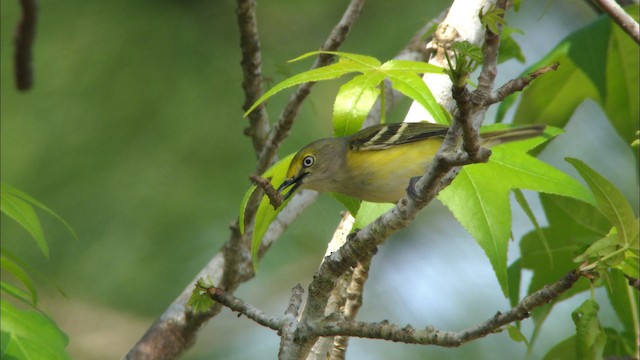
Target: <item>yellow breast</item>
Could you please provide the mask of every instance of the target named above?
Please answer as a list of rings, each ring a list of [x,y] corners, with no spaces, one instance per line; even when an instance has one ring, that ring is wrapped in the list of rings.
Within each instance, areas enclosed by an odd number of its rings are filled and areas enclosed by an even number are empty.
[[[423,175],[442,142],[442,138],[431,138],[426,140],[395,146],[380,150],[358,151],[348,151],[347,158],[347,168],[351,179],[349,188],[344,189],[344,193],[370,202],[388,202],[395,203],[406,194],[406,189],[411,178]]]

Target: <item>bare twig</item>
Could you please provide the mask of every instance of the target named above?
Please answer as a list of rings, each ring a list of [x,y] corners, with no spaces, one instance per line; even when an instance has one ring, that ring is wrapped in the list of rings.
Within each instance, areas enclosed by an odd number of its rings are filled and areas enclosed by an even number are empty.
[[[33,75],[32,58],[33,44],[36,32],[37,14],[38,7],[37,0],[20,0],[21,10],[21,17],[16,29],[14,40],[15,46],[15,52],[14,56],[16,87],[21,91],[29,90],[32,86],[33,82]]]
[[[592,0],[598,7],[608,14],[610,18],[632,38],[636,43],[640,44],[640,25],[614,0]]]
[[[284,199],[282,195],[273,187],[270,180],[262,177],[254,174],[250,176],[251,182],[263,189],[265,195],[269,198],[271,205],[276,209],[283,203]]]
[[[539,76],[551,71],[555,71],[559,67],[560,63],[556,61],[552,65],[543,67],[523,77],[511,80],[506,83],[489,96],[487,100],[489,104],[497,103],[502,101],[511,94],[521,91],[526,87],[534,80]]]
[[[505,325],[528,318],[532,310],[545,305],[557,298],[575,284],[581,276],[590,275],[574,269],[556,282],[546,286],[522,299],[515,307],[504,313],[499,312],[484,322],[460,331],[444,331],[428,326],[423,329],[415,329],[411,324],[403,327],[384,321],[376,323],[361,322],[329,316],[318,322],[306,324],[306,331],[314,336],[331,337],[355,337],[385,340],[412,344],[433,345],[447,347],[456,347],[470,341],[498,331]],[[290,317],[296,311],[288,312],[282,317],[270,316],[254,306],[234,296],[216,288],[209,288],[208,292],[212,299],[222,304],[232,310],[243,314],[257,323],[277,331],[283,331],[284,326],[296,326],[295,320]],[[293,291],[291,308],[298,309],[300,304],[301,287],[297,286]],[[283,352],[281,347],[281,356]]]
[[[434,345],[448,347],[456,347],[475,339],[494,333],[507,324],[528,318],[533,309],[547,304],[572,287],[582,274],[575,270],[568,273],[560,280],[542,289],[527,296],[515,307],[504,313],[499,312],[485,322],[461,331],[442,331],[429,326],[424,329],[414,329],[410,324],[402,328],[384,321],[379,323],[369,323],[350,321],[339,321],[331,320],[313,325],[311,330],[320,336],[332,336],[343,335],[387,340],[397,342],[428,345]]]
[[[255,0],[238,0],[236,12],[240,33],[240,44],[242,55],[241,65],[243,72],[243,80],[242,85],[245,95],[245,101],[243,105],[243,110],[248,110],[258,99],[263,93],[263,79],[261,67],[262,63],[256,14],[255,10],[256,4]],[[245,130],[246,135],[251,136],[257,157],[260,153],[264,145],[269,129],[268,115],[265,108],[265,104],[261,104],[253,111],[248,115],[250,123],[250,127]]]

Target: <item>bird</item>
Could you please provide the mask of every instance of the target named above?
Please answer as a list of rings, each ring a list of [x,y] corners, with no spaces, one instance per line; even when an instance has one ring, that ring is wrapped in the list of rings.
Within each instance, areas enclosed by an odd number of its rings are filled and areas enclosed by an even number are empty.
[[[406,194],[410,181],[423,175],[439,149],[449,129],[447,125],[424,122],[380,124],[365,128],[351,135],[317,140],[300,149],[292,159],[287,171],[285,179],[277,190],[286,200],[298,189],[309,189],[321,192],[336,192],[369,202],[384,203],[395,203]],[[480,134],[480,146],[489,147],[513,141],[522,140],[541,135],[544,131],[545,125],[529,125]]]

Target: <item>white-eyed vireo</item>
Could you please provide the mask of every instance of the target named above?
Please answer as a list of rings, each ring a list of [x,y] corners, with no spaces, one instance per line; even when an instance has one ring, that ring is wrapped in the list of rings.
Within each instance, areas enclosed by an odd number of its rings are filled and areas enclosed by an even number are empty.
[[[288,198],[298,189],[310,189],[322,192],[337,192],[370,202],[386,202],[395,203],[406,194],[406,190],[412,178],[422,176],[438,150],[448,130],[448,126],[424,122],[404,123],[382,124],[366,128],[350,136],[317,140],[301,149],[291,161],[285,180],[277,190],[281,193],[289,188],[284,197]],[[480,142],[481,146],[489,147],[507,142],[529,138],[542,134],[545,125],[532,125],[481,134]]]

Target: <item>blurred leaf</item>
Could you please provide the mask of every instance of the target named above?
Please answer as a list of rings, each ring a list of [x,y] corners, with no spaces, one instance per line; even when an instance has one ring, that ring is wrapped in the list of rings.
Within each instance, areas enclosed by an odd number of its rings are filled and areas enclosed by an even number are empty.
[[[0,256],[0,267],[3,271],[7,271],[10,273],[24,285],[30,293],[31,303],[33,306],[37,306],[38,299],[36,290],[31,279],[27,273],[23,270],[21,266],[8,257],[3,253]]]
[[[632,333],[622,334],[611,328],[604,328],[607,338],[607,340],[604,352],[604,359],[634,359],[637,355],[636,338],[631,338]]]
[[[263,237],[272,221],[275,219],[278,214],[288,203],[293,197],[291,197],[275,210],[267,197],[263,196],[258,207],[255,218],[251,244],[251,255],[254,269],[257,269],[258,253]],[[280,160],[265,172],[262,177],[270,179],[272,184],[277,188],[285,179],[289,165],[296,153],[293,153]],[[242,233],[244,229],[245,216],[244,216],[248,202],[256,188],[255,184],[246,192],[241,204],[239,216],[239,221],[241,228]]]
[[[59,329],[57,325],[47,317],[40,312],[23,310],[18,309],[4,300],[0,299],[1,311],[0,321],[2,330],[1,335],[1,347],[0,351],[2,358],[13,359],[49,359],[53,360],[62,359],[71,359],[66,350],[69,340],[67,335]]]
[[[576,340],[577,358],[585,360],[597,360],[602,358],[606,341],[606,335],[601,327],[597,316],[599,309],[598,303],[589,299],[572,312],[572,318],[576,327]]]
[[[520,300],[520,294],[521,278],[522,270],[521,263],[521,259],[517,259],[508,267],[507,272],[509,282],[508,286],[509,292],[510,307],[516,307]],[[520,324],[518,321],[518,328]]]
[[[74,231],[67,222],[52,210],[34,198],[12,186],[2,182],[0,185],[0,208],[2,212],[11,218],[31,234],[44,256],[49,258],[49,249],[38,217],[33,207],[36,207],[44,211],[62,223],[76,240],[77,237]]]
[[[582,360],[577,357],[576,350],[576,335],[566,339],[555,345],[543,358],[543,360]]]
[[[354,218],[357,214],[361,204],[361,200],[356,199],[352,197],[339,193],[331,193],[331,195],[343,205],[351,214]]]
[[[21,301],[25,302],[25,303],[33,305],[32,295],[4,281],[0,281],[0,289],[10,295]]]
[[[500,32],[498,27],[505,24],[504,16],[505,10],[500,8],[493,6],[484,14],[480,13],[480,19],[482,24],[489,29],[492,33],[498,35]]]
[[[525,235],[520,242],[522,268],[532,270],[533,274],[527,294],[530,294],[557,280],[569,271],[574,269],[573,259],[583,248],[606,235],[610,225],[593,205],[571,198],[546,194],[540,194],[541,203],[549,223],[548,227],[541,229],[548,243],[548,247],[540,240],[536,230]],[[585,280],[579,282],[553,302],[532,312],[532,318],[534,322],[534,331],[530,342],[534,343],[540,332],[541,326],[554,305],[578,293],[588,289],[588,284]]]
[[[353,229],[361,229],[363,228],[390,209],[394,207],[394,204],[386,203],[374,203],[362,201],[360,208],[355,218]]]
[[[44,236],[40,222],[32,206],[25,199],[14,193],[8,185],[2,183],[1,186],[1,200],[0,200],[2,212],[11,218],[24,228],[24,229],[31,234],[45,257],[49,258],[49,251],[47,243]]]
[[[632,39],[611,23],[610,17],[603,16],[591,24],[573,33],[562,41],[547,55],[528,69],[524,71],[522,75],[532,72],[555,61],[559,61],[561,65],[556,72],[535,81],[521,94],[522,98],[516,111],[513,122],[518,124],[531,123],[544,123],[559,127],[564,127],[577,107],[587,98],[599,103],[621,138],[630,143],[638,129],[638,59],[637,46]],[[514,96],[502,102],[497,111],[496,122],[502,122],[508,109],[516,102]],[[637,18],[638,9],[637,5],[626,8],[630,13]]]
[[[524,64],[526,60],[521,48],[519,44],[510,36],[504,36],[505,32],[503,29],[503,34],[501,38],[499,51],[498,54],[498,63],[500,64],[507,61],[511,59],[515,59],[519,62]]]
[[[511,339],[517,342],[524,342],[528,349],[530,347],[528,342],[526,338],[522,333],[519,328],[516,327],[508,324],[507,328],[509,336]]]
[[[508,296],[507,259],[508,242],[511,235],[511,214],[509,202],[509,190],[516,188],[526,189],[567,196],[589,202],[593,201],[592,196],[579,182],[558,170],[525,153],[548,139],[538,137],[524,141],[515,142],[495,147],[488,163],[465,166],[450,186],[444,189],[438,197],[451,211],[456,218],[475,239],[485,252],[492,265],[505,296]],[[551,137],[557,134],[559,130],[547,128],[545,135]],[[498,128],[494,126],[486,130]]]
[[[609,281],[606,287],[608,297],[618,318],[623,325],[627,335],[627,341],[634,342],[638,337],[638,325],[639,327],[638,310],[639,306],[638,301],[637,291],[630,286],[622,272],[615,269],[609,271]],[[636,274],[637,276],[637,267]]]
[[[630,205],[620,191],[614,185],[583,162],[577,159],[568,158],[567,161],[574,166],[581,176],[584,179],[596,198],[597,206],[601,213],[616,227],[619,240],[618,244],[622,246],[629,246],[638,242],[638,230],[636,217]]]

